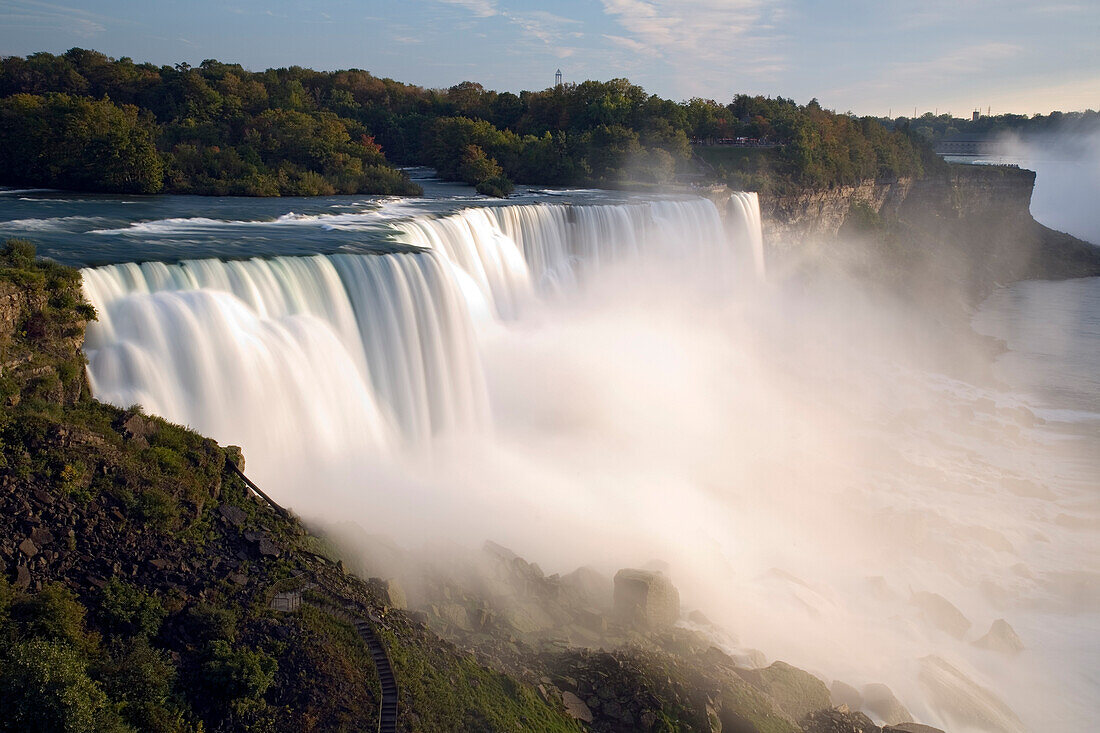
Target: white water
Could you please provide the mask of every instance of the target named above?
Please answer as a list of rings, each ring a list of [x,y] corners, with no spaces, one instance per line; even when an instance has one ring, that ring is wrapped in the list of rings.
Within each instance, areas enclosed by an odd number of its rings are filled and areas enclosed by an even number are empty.
[[[403,542],[498,540],[555,571],[590,563],[609,571],[658,557],[669,562],[686,601],[738,634],[740,644],[851,684],[887,682],[921,721],[967,731],[920,681],[919,658],[934,654],[1007,700],[1032,730],[1086,730],[1095,712],[1095,604],[1095,498],[1076,464],[1078,445],[1011,421],[1017,399],[928,372],[925,345],[908,316],[844,288],[810,293],[737,277],[737,268],[762,273],[764,261],[755,196],[738,196],[728,203],[725,230],[714,206],[704,201],[608,206],[511,206],[475,209],[395,224],[403,241],[426,248],[419,254],[361,255],[113,266],[85,271],[86,292],[103,319],[88,333],[89,368],[96,396],[123,406],[138,401],[149,410],[245,448],[250,472],[268,491],[306,516],[353,521]],[[964,641],[945,635],[908,603],[909,590],[939,592],[958,606],[975,624]],[[999,616],[1013,623],[1029,650],[1007,659],[970,645]],[[998,729],[1017,729],[1010,717]]]

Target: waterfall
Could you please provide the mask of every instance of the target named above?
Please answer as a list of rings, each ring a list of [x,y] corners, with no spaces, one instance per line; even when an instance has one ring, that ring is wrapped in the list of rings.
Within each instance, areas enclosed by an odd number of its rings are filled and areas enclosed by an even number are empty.
[[[513,320],[533,298],[580,288],[589,273],[648,254],[667,256],[689,267],[729,269],[729,245],[716,207],[709,201],[697,199],[610,205],[517,205],[466,209],[444,216],[418,218],[394,224],[397,237],[423,251],[380,254],[343,254],[226,261],[213,259],[114,265],[83,270],[85,294],[100,316],[88,329],[85,344],[93,393],[100,399],[124,406],[134,404],[227,442],[243,444],[254,458],[279,464],[308,446],[322,454],[384,448],[394,444],[423,444],[433,436],[489,429],[491,419],[477,341],[482,324]],[[737,236],[753,242],[754,210],[746,204],[733,226]]]
[[[444,217],[419,219],[397,224],[403,242],[437,252],[453,265],[471,307],[479,313],[487,310],[499,318],[514,319],[526,301],[538,293],[569,292],[580,285],[586,273],[592,273],[610,265],[638,258],[642,254],[662,254],[698,267],[730,267],[727,240],[717,208],[705,199],[610,205],[517,205],[468,209]],[[752,205],[730,213],[737,242],[756,250],[760,249],[760,219],[755,194],[750,194]]]
[[[731,232],[731,238],[749,252],[757,277],[763,279],[766,275],[762,230],[762,222],[758,194],[754,192],[733,192],[727,204],[728,216],[728,226]]]

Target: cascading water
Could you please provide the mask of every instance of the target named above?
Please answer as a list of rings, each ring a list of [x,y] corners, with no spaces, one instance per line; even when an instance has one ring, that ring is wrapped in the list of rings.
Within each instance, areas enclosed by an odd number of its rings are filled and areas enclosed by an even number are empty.
[[[766,273],[759,199],[757,192],[734,192],[727,203],[729,228],[735,241],[742,242],[749,249],[757,277],[763,279]]]
[[[145,408],[229,442],[287,447],[303,434],[326,435],[324,414],[342,415],[341,439],[324,445],[382,445],[402,440],[417,444],[436,434],[487,428],[489,412],[473,323],[515,317],[537,290],[575,289],[581,273],[646,252],[663,252],[725,266],[725,241],[716,208],[706,200],[599,206],[530,205],[466,209],[450,216],[416,219],[394,225],[405,242],[428,250],[420,253],[286,257],[232,261],[210,260],[116,265],[84,269],[85,293],[100,315],[86,335],[90,379],[97,397],[121,405],[142,404]],[[260,419],[274,402],[285,412],[278,420]],[[286,401],[271,400],[269,395],[287,395]]]

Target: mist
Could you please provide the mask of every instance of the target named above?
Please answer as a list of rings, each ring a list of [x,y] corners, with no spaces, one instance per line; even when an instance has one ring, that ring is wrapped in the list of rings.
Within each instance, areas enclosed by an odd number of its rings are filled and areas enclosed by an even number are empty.
[[[276,498],[319,526],[355,525],[420,557],[455,558],[492,539],[552,573],[591,565],[605,574],[658,561],[667,567],[687,609],[699,609],[726,631],[714,640],[742,658],[755,649],[834,681],[887,684],[918,720],[953,730],[1087,730],[1094,717],[1098,601],[1097,502],[1084,461],[1096,444],[1058,440],[1020,397],[999,384],[969,380],[982,347],[937,332],[918,310],[838,275],[763,279],[713,225],[682,227],[653,213],[646,225],[666,246],[653,248],[632,240],[629,257],[602,256],[565,287],[542,288],[543,295],[508,293],[506,317],[494,317],[489,283],[463,282],[471,302],[473,350],[454,347],[449,358],[482,375],[489,417],[434,432],[432,439],[393,444],[349,427],[317,453],[253,433],[244,443],[249,474]],[[971,644],[1001,617],[1013,626],[1028,648],[1013,658]],[[338,362],[344,379],[358,361],[345,352],[350,337],[333,332],[313,358],[319,380]],[[931,592],[949,601],[972,625],[961,636],[949,633],[920,599]],[[213,410],[193,425],[227,443],[240,442],[239,423],[221,422]],[[273,311],[267,327],[328,328],[322,320]],[[272,435],[295,435],[304,423],[285,413],[263,426]],[[327,390],[323,410],[358,410]],[[399,574],[408,568],[367,557],[363,564]],[[246,370],[226,370],[223,379],[249,380]],[[492,246],[516,246],[494,228]],[[716,217],[712,206],[691,215]],[[261,403],[240,407],[262,415]]]
[[[998,140],[998,160],[1019,165],[1036,172],[1036,183],[1031,205],[1032,214],[1041,224],[1070,234],[1100,246],[1100,213],[1096,205],[1100,198],[1100,125],[1064,125],[1056,131],[1021,137],[1010,133]]]

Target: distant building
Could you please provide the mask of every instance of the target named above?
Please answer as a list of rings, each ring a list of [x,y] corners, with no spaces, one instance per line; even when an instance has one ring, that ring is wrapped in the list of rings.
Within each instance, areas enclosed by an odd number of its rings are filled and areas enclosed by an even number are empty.
[[[563,82],[563,76],[562,72],[560,68],[556,71],[555,78],[555,86],[557,87],[562,86]]]
[[[983,155],[996,153],[998,148],[994,138],[985,134],[964,133],[947,136],[933,143],[933,150],[940,155]]]
[[[972,116],[972,120],[974,121],[978,121],[981,115],[980,116],[980,111],[979,109],[975,109]]]

